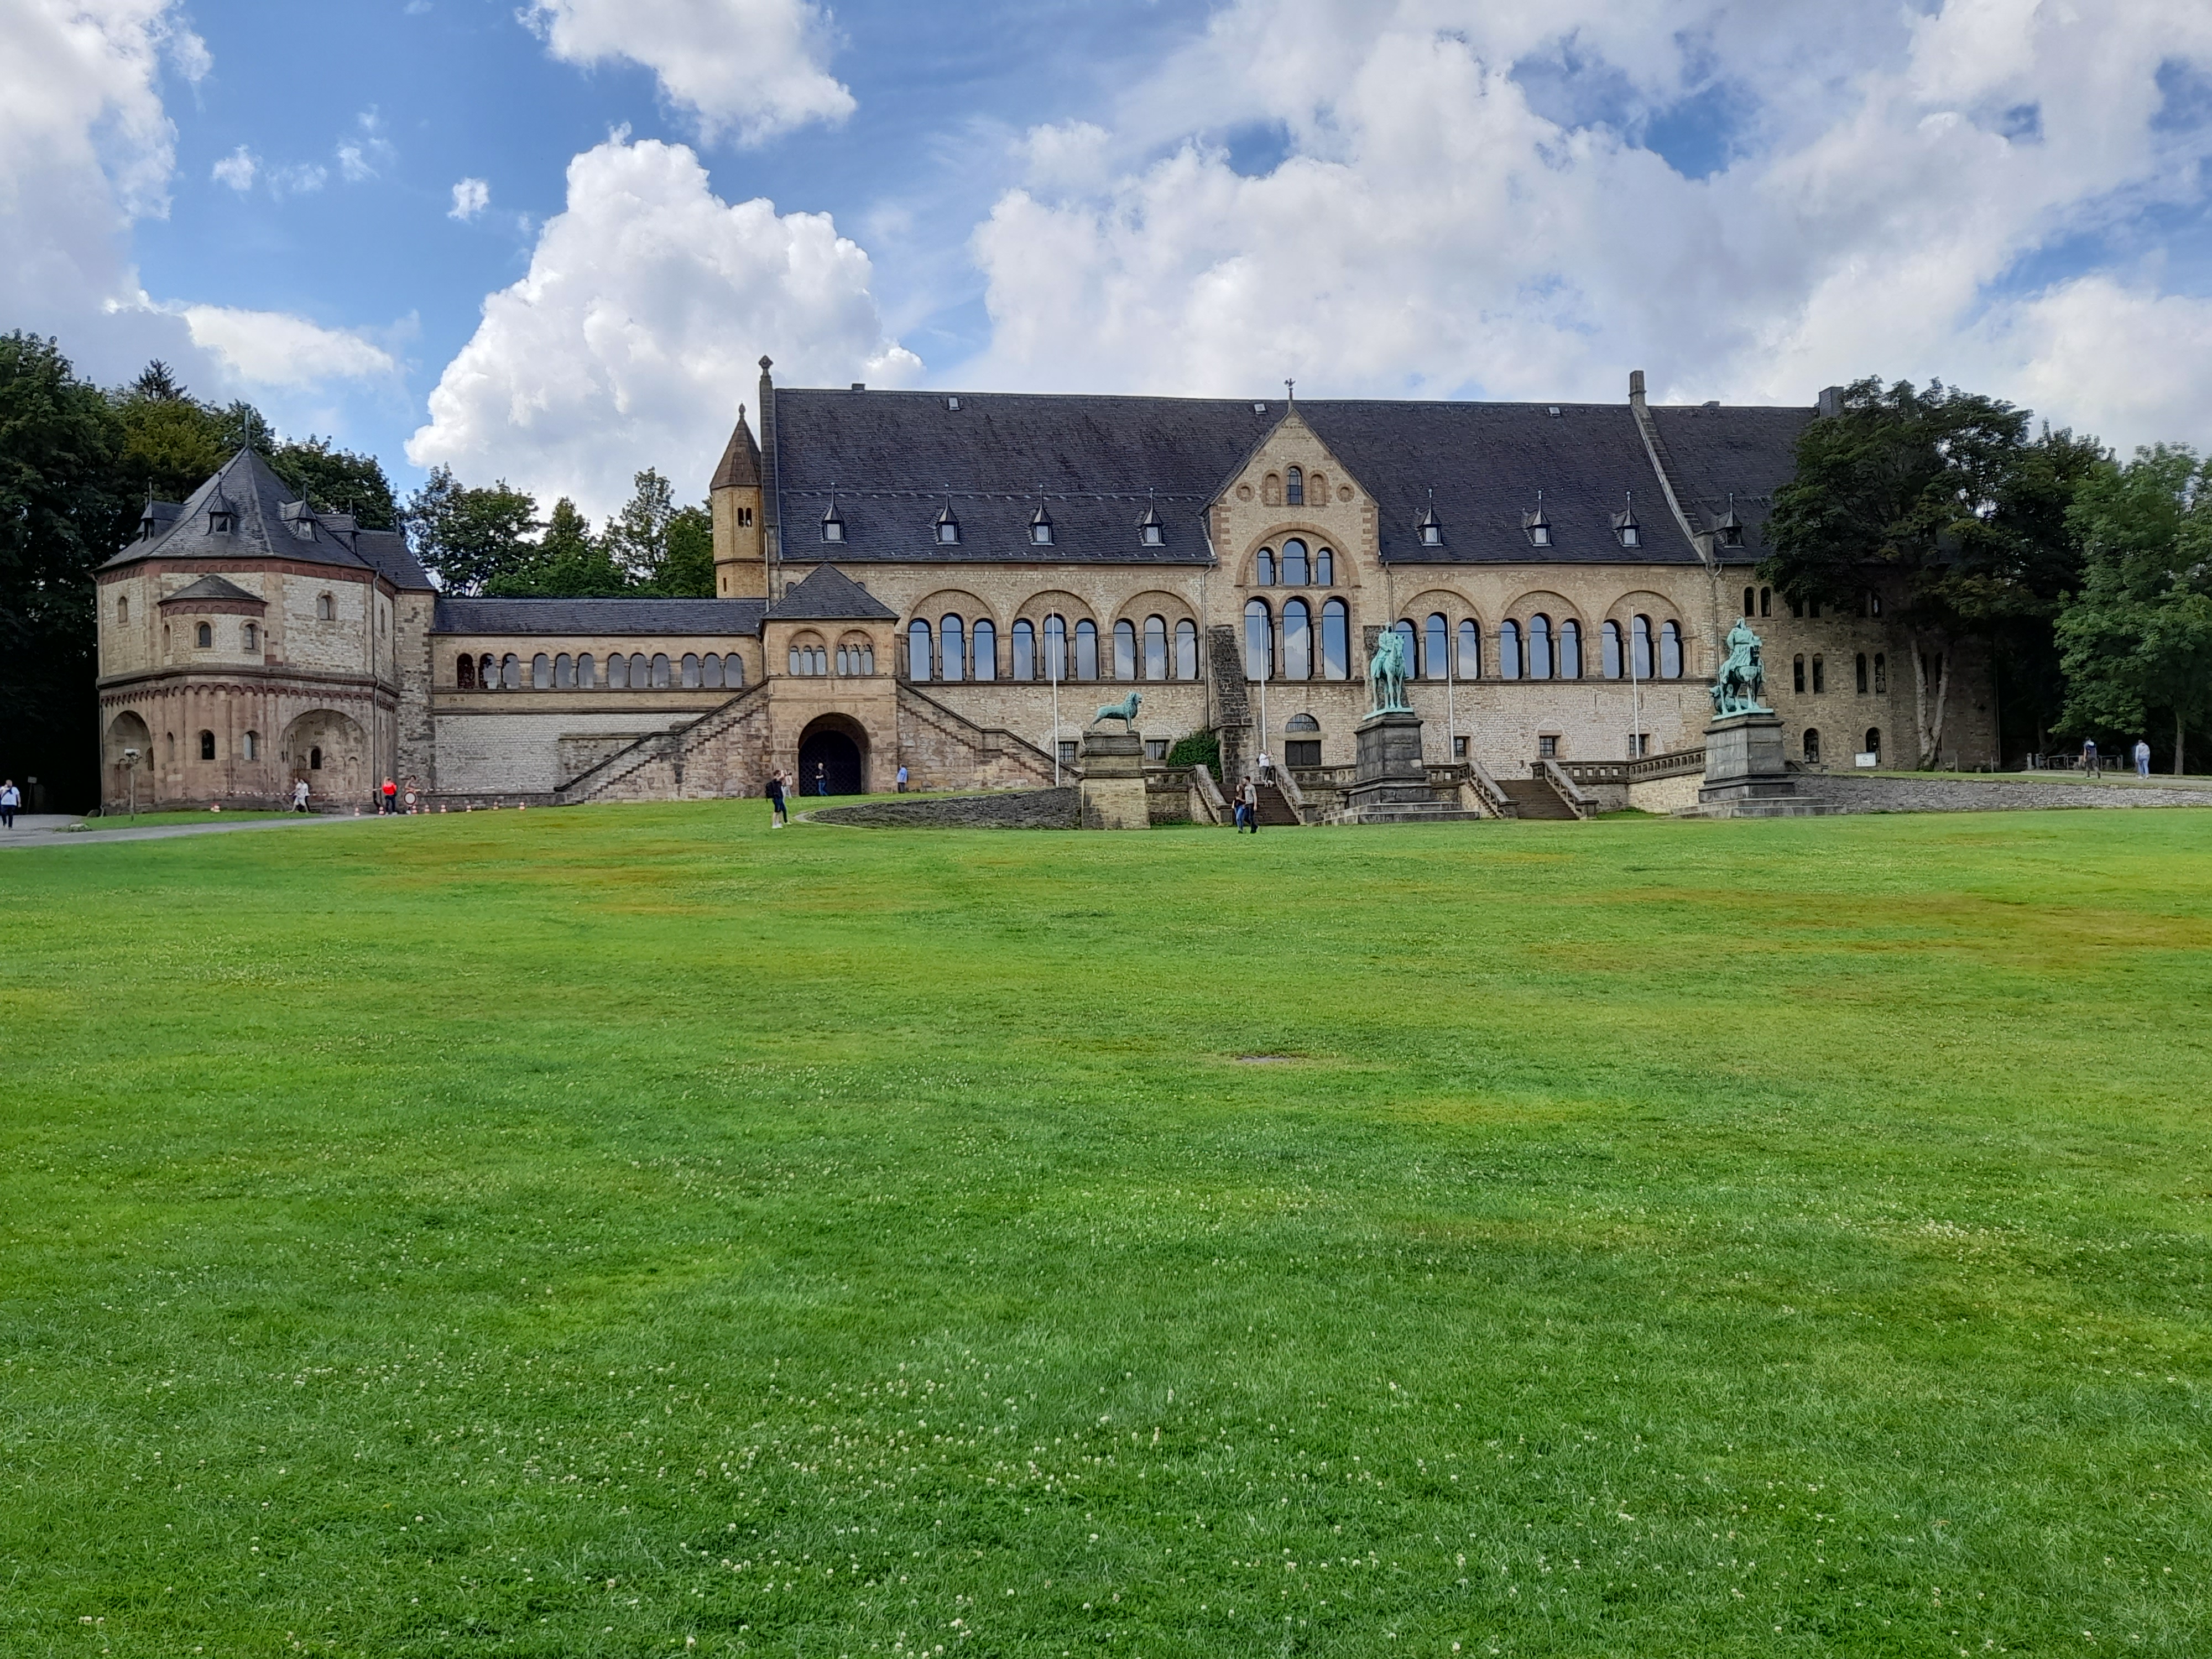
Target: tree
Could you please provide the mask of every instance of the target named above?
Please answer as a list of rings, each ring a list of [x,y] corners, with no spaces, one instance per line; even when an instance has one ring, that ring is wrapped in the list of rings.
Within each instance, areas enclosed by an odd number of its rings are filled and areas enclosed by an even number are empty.
[[[187,389],[176,382],[167,365],[155,359],[131,385],[109,395],[123,433],[123,471],[136,495],[181,502],[236,453],[231,441],[234,423],[222,411],[191,398]]]
[[[172,368],[165,361],[157,358],[150,361],[127,390],[131,397],[153,401],[179,401],[186,398],[186,389],[175,380]]]
[[[311,437],[305,441],[282,443],[268,456],[273,471],[319,511],[350,512],[364,529],[389,530],[398,527],[398,510],[388,481],[377,458],[335,448],[328,439]]]
[[[463,487],[447,467],[441,465],[408,498],[404,516],[412,550],[449,593],[471,594],[485,592],[488,584],[529,568],[538,550],[532,538],[538,528],[534,498],[500,481],[486,489]]]
[[[1798,441],[1795,477],[1778,492],[1767,532],[1772,550],[1759,573],[1796,600],[1850,606],[1867,587],[1899,589],[1896,613],[1913,638],[1918,764],[1931,766],[1941,751],[1954,656],[1961,640],[1981,637],[2001,653],[2011,641],[2046,630],[2076,556],[2063,509],[2081,478],[2103,461],[2100,446],[2066,432],[2029,438],[2030,411],[1932,381],[1924,392],[1903,381],[1886,390],[1870,378],[1846,388],[1839,411],[1809,423]]]
[[[714,597],[715,580],[711,511],[706,505],[692,505],[677,510],[670,519],[665,539],[665,555],[653,591],[668,597]]]
[[[675,513],[671,483],[650,467],[634,474],[634,495],[608,523],[603,538],[611,556],[641,591],[659,592],[654,586],[665,563],[667,529]]]
[[[556,501],[540,539],[527,553],[526,562],[485,583],[484,591],[488,596],[581,598],[619,596],[631,591],[627,578],[600,541],[592,536],[588,520],[566,496]]]
[[[96,798],[98,749],[94,570],[124,544],[140,508],[121,462],[122,435],[113,407],[100,390],[77,378],[54,340],[17,332],[0,337],[0,772],[21,781],[35,775],[65,800]]]
[[[2069,688],[2061,726],[2071,733],[2144,733],[2154,714],[2173,720],[2175,775],[2184,772],[2188,728],[2212,726],[2212,466],[2185,446],[2144,448],[2124,467],[2108,467],[2080,489],[2068,518],[2084,547],[2081,591],[2067,597],[2056,629]]]

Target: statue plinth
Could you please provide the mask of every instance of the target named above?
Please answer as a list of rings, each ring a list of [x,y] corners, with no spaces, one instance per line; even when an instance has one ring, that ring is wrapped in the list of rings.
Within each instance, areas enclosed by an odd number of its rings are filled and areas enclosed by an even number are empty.
[[[1134,732],[1086,731],[1079,748],[1081,821],[1084,829],[1146,829],[1151,827],[1145,780],[1143,740]]]
[[[1468,820],[1480,816],[1462,808],[1455,788],[1441,789],[1430,783],[1422,748],[1423,720],[1411,710],[1390,709],[1371,714],[1357,727],[1354,781],[1346,791],[1345,817],[1352,822],[1366,823]]]
[[[1796,794],[1796,781],[1787,774],[1782,720],[1778,714],[1763,709],[1717,718],[1705,730],[1705,775],[1699,793],[1700,804],[1737,803],[1784,799]]]

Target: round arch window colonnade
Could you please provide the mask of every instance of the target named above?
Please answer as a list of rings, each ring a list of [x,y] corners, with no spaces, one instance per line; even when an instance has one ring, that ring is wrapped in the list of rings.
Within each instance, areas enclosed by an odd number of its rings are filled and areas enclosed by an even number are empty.
[[[1003,651],[997,623],[989,617],[966,618],[956,613],[912,619],[905,631],[905,672],[914,680],[945,682],[1130,680],[1196,680],[1199,677],[1199,637],[1195,621],[1158,615],[1117,619],[1103,636],[1097,623],[1086,617],[1071,623],[1056,611],[1037,619],[1018,617],[1006,630]]]
[[[461,653],[455,661],[453,684],[462,690],[586,690],[741,689],[746,684],[744,664],[738,653],[686,653],[673,659],[666,653],[611,653],[602,664],[593,653],[538,653],[526,659],[517,653]]]
[[[1439,681],[1584,679],[1680,679],[1684,672],[1684,637],[1679,622],[1639,615],[1600,624],[1593,661],[1583,625],[1575,617],[1554,620],[1543,611],[1503,622],[1487,641],[1480,621],[1469,616],[1455,620],[1441,611],[1392,624],[1405,642],[1409,678]],[[1339,599],[1323,602],[1316,654],[1311,609],[1303,599],[1285,601],[1279,623],[1266,599],[1255,597],[1245,606],[1244,654],[1247,678],[1295,680],[1351,678],[1347,610]]]

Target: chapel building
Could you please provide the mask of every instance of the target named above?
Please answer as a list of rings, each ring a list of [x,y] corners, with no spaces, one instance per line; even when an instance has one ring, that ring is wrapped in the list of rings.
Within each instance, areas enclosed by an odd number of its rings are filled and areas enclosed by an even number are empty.
[[[915,789],[1035,787],[1069,775],[1096,710],[1134,691],[1149,763],[1188,733],[1217,732],[1227,781],[1263,754],[1323,793],[1352,765],[1375,639],[1401,630],[1429,763],[1525,777],[1535,761],[1614,761],[1698,747],[1718,642],[1740,615],[1764,638],[1768,692],[1797,764],[1911,763],[1915,716],[1912,647],[1878,580],[1841,613],[1793,605],[1756,580],[1765,517],[1816,407],[1652,406],[1638,373],[1623,404],[1154,398],[777,388],[763,358],[753,428],[743,410],[710,484],[717,593],[714,599],[490,599],[441,594],[398,536],[312,510],[246,451],[182,504],[150,503],[137,538],[98,572],[102,742],[110,805],[277,805],[301,778],[325,811],[362,806],[387,775],[438,805],[553,804],[761,793],[773,769],[793,771],[807,793],[887,790],[902,764]],[[1947,744],[1972,762],[1994,758],[1995,721],[1986,662],[1953,663]]]

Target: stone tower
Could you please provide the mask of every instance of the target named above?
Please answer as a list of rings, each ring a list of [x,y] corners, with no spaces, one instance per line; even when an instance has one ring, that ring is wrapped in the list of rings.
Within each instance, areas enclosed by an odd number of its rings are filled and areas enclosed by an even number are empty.
[[[767,598],[768,587],[763,534],[761,453],[740,406],[738,421],[709,486],[717,599]]]

